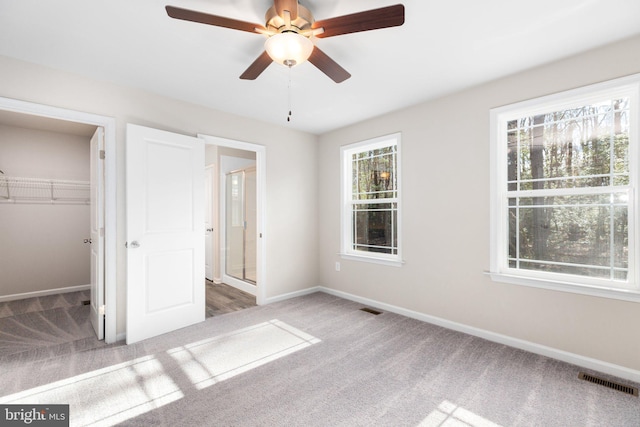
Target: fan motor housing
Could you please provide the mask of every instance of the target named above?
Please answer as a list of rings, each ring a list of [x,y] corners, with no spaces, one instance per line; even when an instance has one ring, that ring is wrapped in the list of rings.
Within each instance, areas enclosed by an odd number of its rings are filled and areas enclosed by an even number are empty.
[[[284,18],[278,15],[275,6],[272,6],[265,14],[266,28],[278,32],[286,30],[291,30],[291,28],[286,29],[286,23]],[[298,30],[303,30],[310,29],[314,21],[312,13],[302,5],[298,4],[298,15],[296,19],[291,21],[291,26]]]

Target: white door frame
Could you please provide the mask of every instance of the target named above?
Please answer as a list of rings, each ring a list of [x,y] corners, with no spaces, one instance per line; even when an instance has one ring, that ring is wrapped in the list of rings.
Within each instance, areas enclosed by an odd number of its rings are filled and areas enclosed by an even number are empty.
[[[74,122],[102,127],[105,133],[105,179],[104,183],[105,199],[105,207],[104,218],[105,234],[104,238],[105,246],[104,284],[105,306],[105,343],[113,343],[117,341],[116,278],[116,214],[117,210],[116,187],[116,123],[114,118],[41,104],[34,103],[8,98],[0,97],[0,110]]]
[[[265,231],[266,219],[266,147],[261,145],[202,134],[198,134],[198,137],[204,140],[206,144],[221,146],[254,152],[256,153],[256,162],[257,174],[256,178],[257,208],[257,254],[256,267],[257,271],[256,302],[259,306],[266,303],[267,289],[268,284],[266,278],[266,235]]]

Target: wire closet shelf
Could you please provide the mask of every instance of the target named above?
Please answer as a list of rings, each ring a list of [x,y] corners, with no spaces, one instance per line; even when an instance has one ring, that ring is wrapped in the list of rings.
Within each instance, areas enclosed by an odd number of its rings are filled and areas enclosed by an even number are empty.
[[[27,178],[21,177],[9,177],[0,175],[0,203],[44,203],[59,204],[90,204],[90,183],[87,181],[78,181],[54,179]]]

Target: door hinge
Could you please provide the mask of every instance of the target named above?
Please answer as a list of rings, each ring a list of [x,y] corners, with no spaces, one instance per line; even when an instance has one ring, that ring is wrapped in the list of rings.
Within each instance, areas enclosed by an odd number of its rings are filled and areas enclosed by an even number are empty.
[[[101,305],[99,308],[99,315],[104,316],[105,314],[105,305]]]
[[[106,155],[105,156],[105,152],[104,150],[100,150],[99,155],[100,159],[103,160],[104,160]]]

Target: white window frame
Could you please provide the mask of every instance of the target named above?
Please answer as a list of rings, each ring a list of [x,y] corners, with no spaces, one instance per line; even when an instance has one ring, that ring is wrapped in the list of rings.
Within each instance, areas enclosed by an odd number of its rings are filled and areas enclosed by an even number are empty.
[[[490,269],[489,274],[494,281],[588,295],[631,301],[640,301],[640,285],[638,252],[640,221],[638,199],[640,156],[640,127],[640,74],[630,76],[513,104],[490,110],[490,144],[491,150],[490,170],[491,178]],[[507,122],[521,117],[547,113],[558,110],[578,107],[602,100],[605,97],[630,97],[630,105],[628,215],[629,219],[629,254],[627,283],[567,274],[561,274],[522,269],[510,268],[508,263],[507,166]]]
[[[347,259],[400,267],[403,263],[402,259],[401,192],[401,133],[396,133],[342,146],[341,149],[341,250],[340,254],[343,259]],[[397,213],[396,217],[397,239],[397,254],[388,254],[353,250],[353,237],[352,214],[353,210],[352,195],[352,157],[354,153],[387,147],[392,145],[396,145],[396,151]]]

